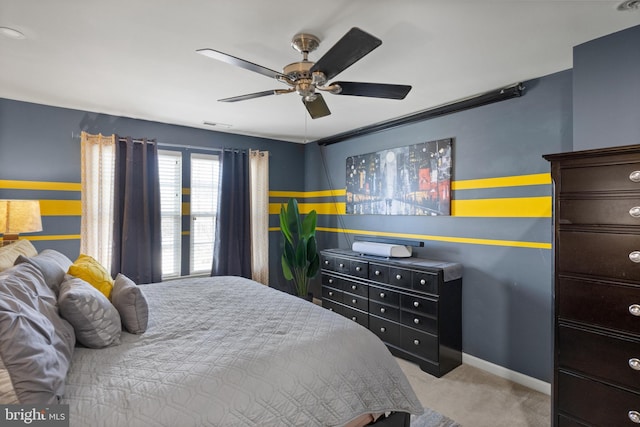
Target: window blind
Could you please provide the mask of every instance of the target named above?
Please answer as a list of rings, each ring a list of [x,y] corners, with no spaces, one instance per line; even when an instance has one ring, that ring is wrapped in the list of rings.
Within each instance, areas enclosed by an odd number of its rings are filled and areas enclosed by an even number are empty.
[[[215,231],[219,186],[219,173],[220,167],[219,156],[199,153],[192,153],[191,158],[191,186],[190,190],[191,198],[191,223],[190,274],[207,273],[211,271],[213,258]]]
[[[158,150],[158,163],[160,187],[161,207],[162,263],[162,278],[178,277],[181,272],[181,235],[182,203],[182,155],[180,151]]]

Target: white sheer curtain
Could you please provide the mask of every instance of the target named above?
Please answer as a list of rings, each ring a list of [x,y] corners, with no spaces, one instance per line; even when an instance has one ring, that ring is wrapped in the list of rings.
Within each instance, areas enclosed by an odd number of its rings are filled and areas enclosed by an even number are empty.
[[[250,187],[250,191],[252,258],[251,262],[252,268],[252,279],[268,286],[269,282],[269,234],[269,151],[249,150]]]
[[[82,131],[81,138],[81,203],[82,207],[81,230],[81,253],[91,256],[104,266],[110,267],[111,263],[113,211],[113,197],[115,154],[115,135],[105,136],[99,134],[95,136]]]

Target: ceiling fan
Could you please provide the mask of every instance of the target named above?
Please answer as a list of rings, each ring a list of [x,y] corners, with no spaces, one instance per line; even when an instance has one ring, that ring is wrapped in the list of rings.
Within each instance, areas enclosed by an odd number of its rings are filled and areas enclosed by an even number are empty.
[[[282,73],[270,69],[219,51],[207,48],[196,50],[202,55],[270,77],[289,86],[285,89],[275,89],[222,99],[221,102],[236,102],[271,95],[277,95],[295,92],[299,94],[310,115],[314,119],[332,114],[319,91],[323,91],[336,95],[346,95],[394,99],[404,99],[412,86],[389,84],[339,81],[326,84],[329,80],[381,45],[383,41],[354,26],[327,52],[315,63],[308,60],[308,54],[318,48],[320,41],[318,37],[305,33],[296,34],[291,41],[292,47],[303,55],[303,60],[285,66]]]

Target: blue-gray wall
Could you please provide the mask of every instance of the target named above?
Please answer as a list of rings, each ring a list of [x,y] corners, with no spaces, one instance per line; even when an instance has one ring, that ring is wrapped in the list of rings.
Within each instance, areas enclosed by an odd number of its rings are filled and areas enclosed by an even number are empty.
[[[270,151],[270,188],[282,191],[302,191],[304,187],[302,180],[292,180],[290,176],[302,176],[304,172],[303,157],[304,149],[303,145],[267,139],[236,135],[179,126],[22,102],[0,98],[0,198],[16,198],[39,199],[43,208],[43,232],[28,235],[38,250],[49,248],[57,249],[73,259],[79,254],[80,242],[77,237],[80,232],[80,132],[98,133],[154,139],[161,143],[206,148],[250,148]],[[280,235],[276,230],[270,233],[270,282],[277,288],[288,288],[281,275],[278,256]],[[45,189],[47,183],[61,183],[62,191]],[[277,217],[272,215],[270,227],[278,227]],[[188,247],[188,235],[183,241],[183,248]],[[182,149],[186,153],[198,149]],[[183,196],[188,204],[188,196]]]
[[[436,236],[433,240],[425,239],[425,247],[417,251],[420,257],[458,262],[464,265],[463,292],[463,352],[545,381],[551,381],[551,288],[552,284],[551,217],[529,217],[507,218],[494,217],[346,215],[338,217],[325,215],[320,217],[322,227],[335,228],[336,232],[324,232],[319,240],[326,247],[348,247],[354,233],[342,234],[339,229],[385,232],[419,236]],[[322,147],[312,144],[307,147],[307,190],[337,189],[346,187],[346,157],[417,143],[453,137],[454,181],[473,180],[543,174],[549,173],[549,165],[541,156],[546,153],[570,150],[572,141],[571,105],[572,101],[572,72],[564,72],[526,82],[526,95],[522,97]],[[451,198],[458,200],[546,197],[550,208],[551,185],[547,184],[454,190]],[[492,241],[534,242],[547,243],[545,249],[495,245]],[[311,160],[322,156],[326,159],[327,173]],[[479,239],[482,243],[457,243],[456,238]]]
[[[578,150],[636,144],[640,144],[640,85],[638,81],[640,77],[640,25],[576,46],[573,51],[574,74],[574,150]]]

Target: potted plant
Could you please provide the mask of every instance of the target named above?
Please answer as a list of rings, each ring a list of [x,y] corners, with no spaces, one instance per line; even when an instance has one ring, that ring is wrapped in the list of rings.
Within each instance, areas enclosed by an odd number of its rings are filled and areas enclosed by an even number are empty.
[[[319,270],[320,264],[315,235],[317,214],[314,209],[301,221],[297,200],[293,198],[288,200],[287,206],[281,204],[280,219],[280,227],[284,240],[281,261],[283,273],[286,280],[293,280],[296,296],[311,300],[313,295],[308,291],[309,282],[311,278],[315,277]]]

